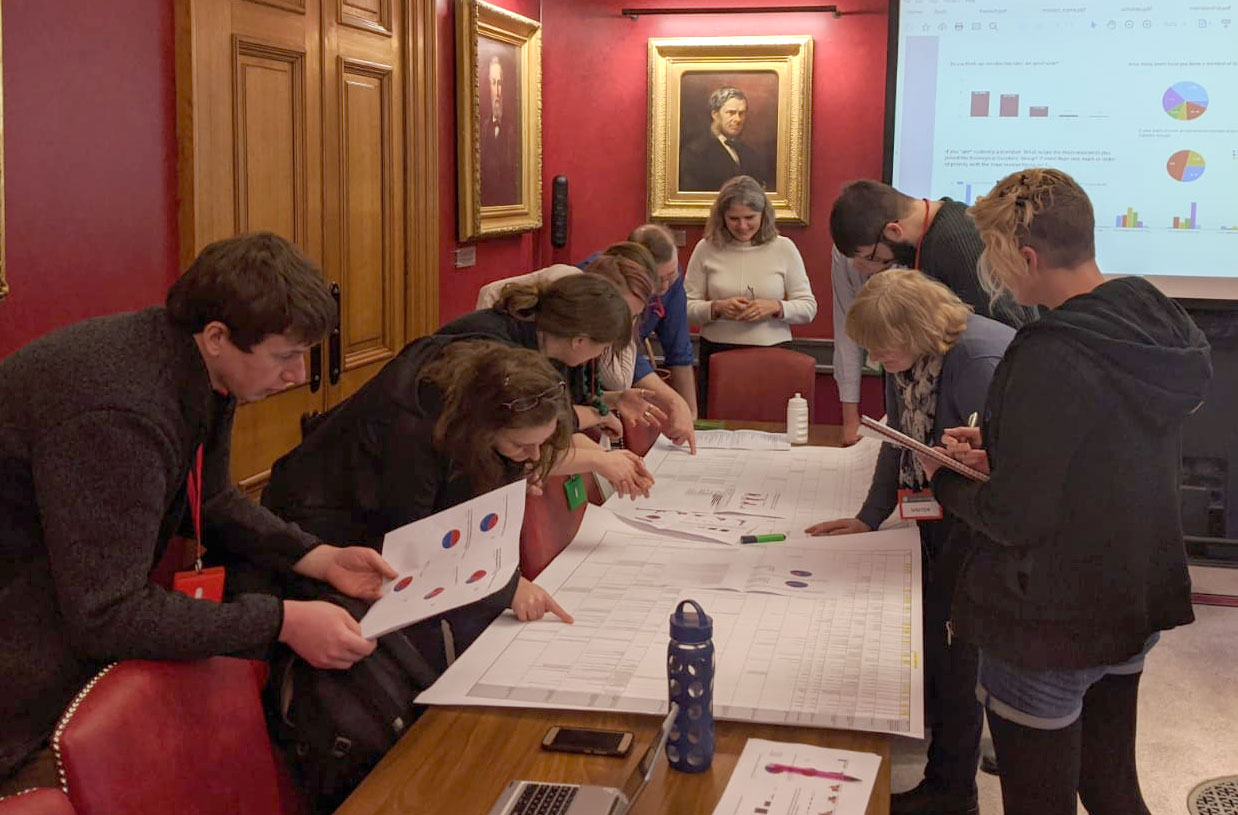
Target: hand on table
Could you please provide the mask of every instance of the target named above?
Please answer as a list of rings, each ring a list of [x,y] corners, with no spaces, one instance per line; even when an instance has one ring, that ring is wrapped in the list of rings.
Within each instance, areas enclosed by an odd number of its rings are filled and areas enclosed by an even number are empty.
[[[856,518],[843,518],[818,523],[807,528],[804,532],[816,536],[830,536],[868,532],[872,531],[871,527]]]
[[[614,450],[604,454],[596,469],[597,473],[604,477],[613,485],[620,496],[634,499],[638,495],[648,497],[650,489],[654,483],[654,478],[645,466],[643,459],[631,451],[623,450]]]
[[[542,619],[547,612],[552,613],[568,624],[575,622],[573,616],[563,609],[546,590],[521,576],[511,604],[511,608],[519,620],[523,622]]]

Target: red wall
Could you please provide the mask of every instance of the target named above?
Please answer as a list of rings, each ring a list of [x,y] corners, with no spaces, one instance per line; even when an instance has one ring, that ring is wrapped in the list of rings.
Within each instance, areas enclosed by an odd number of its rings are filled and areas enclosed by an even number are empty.
[[[541,267],[538,241],[540,232],[528,232],[513,236],[490,238],[475,242],[477,261],[475,266],[459,269],[455,268],[455,249],[464,244],[458,243],[456,108],[456,38],[454,0],[436,0],[439,24],[440,164],[439,168],[440,204],[440,321],[444,322],[473,310],[478,290],[484,283]],[[540,0],[500,0],[495,4],[534,20],[540,19]],[[550,68],[543,62],[543,75]],[[543,134],[547,129],[547,122],[543,119]],[[545,195],[547,211],[549,186]]]
[[[822,13],[732,14],[643,17],[634,21],[619,15],[620,8],[660,5],[663,0],[544,0],[540,7],[543,26],[543,146],[545,217],[548,222],[548,192],[554,175],[567,175],[571,194],[571,231],[566,248],[553,249],[546,229],[522,237],[479,241],[477,267],[459,271],[451,267],[456,246],[454,219],[454,166],[442,167],[444,216],[442,319],[448,319],[471,308],[477,285],[495,278],[553,262],[572,262],[622,237],[646,216],[648,106],[647,85],[647,41],[650,37],[809,34],[814,40],[810,226],[781,228],[800,248],[821,306],[816,321],[795,331],[802,336],[833,336],[829,290],[829,254],[828,211],[841,184],[856,177],[881,177],[887,16],[885,0],[856,0],[841,19]],[[444,55],[443,112],[454,112],[454,55]],[[443,157],[454,156],[454,115],[444,116]],[[508,0],[499,4],[536,19],[537,3]],[[701,235],[700,226],[688,226],[683,262]],[[720,0],[714,5],[761,5],[750,0]],[[455,36],[443,36],[445,46]]]
[[[7,274],[13,292],[0,305],[0,358],[55,327],[94,315],[133,309],[161,301],[177,270],[172,4],[167,0],[110,0],[106,3],[69,0],[4,3],[4,136]]]

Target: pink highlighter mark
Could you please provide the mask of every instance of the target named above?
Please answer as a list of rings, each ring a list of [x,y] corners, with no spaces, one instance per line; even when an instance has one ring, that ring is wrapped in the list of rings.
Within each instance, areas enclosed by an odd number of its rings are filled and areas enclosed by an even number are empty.
[[[862,779],[839,772],[822,770],[809,767],[798,767],[790,765],[772,763],[766,765],[765,771],[772,774],[789,773],[811,777],[851,782],[858,782]]]

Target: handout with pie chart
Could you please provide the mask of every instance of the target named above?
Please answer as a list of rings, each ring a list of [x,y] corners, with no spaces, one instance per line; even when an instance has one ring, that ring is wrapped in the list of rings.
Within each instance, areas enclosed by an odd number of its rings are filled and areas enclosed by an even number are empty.
[[[526,481],[520,480],[385,534],[381,553],[399,575],[384,584],[382,596],[360,622],[363,636],[373,638],[481,599],[501,589],[511,579],[519,564],[519,537],[524,515]]]

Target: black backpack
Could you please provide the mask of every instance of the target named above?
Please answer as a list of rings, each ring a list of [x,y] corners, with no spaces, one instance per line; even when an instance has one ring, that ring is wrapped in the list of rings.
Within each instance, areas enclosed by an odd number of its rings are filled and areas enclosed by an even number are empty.
[[[438,673],[400,629],[379,638],[374,652],[346,671],[316,669],[288,650],[274,660],[272,689],[276,695],[274,733],[286,751],[301,790],[312,800],[316,811],[332,812],[421,714],[425,706],[414,705],[412,700],[438,678]],[[368,603],[328,590],[317,597],[340,605],[359,620],[368,609]]]

